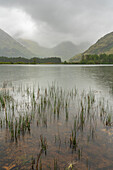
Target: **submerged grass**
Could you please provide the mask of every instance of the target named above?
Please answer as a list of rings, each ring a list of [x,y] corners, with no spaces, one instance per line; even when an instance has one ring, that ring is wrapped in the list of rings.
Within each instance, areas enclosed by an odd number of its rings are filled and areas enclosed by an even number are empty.
[[[95,131],[97,125],[97,121],[99,121],[105,126],[112,126],[112,114],[110,114],[111,110],[107,103],[101,99],[97,99],[93,91],[90,90],[87,94],[84,90],[81,94],[76,88],[71,90],[66,91],[57,85],[53,83],[52,85],[47,87],[42,90],[39,86],[36,89],[35,86],[31,87],[21,85],[16,87],[12,85],[10,92],[6,84],[4,90],[0,91],[0,111],[1,115],[0,120],[0,128],[7,128],[10,135],[11,142],[18,142],[23,137],[27,134],[36,133],[33,131],[33,127],[36,123],[37,130],[38,132],[38,128],[43,128],[48,129],[54,121],[55,126],[59,126],[60,122],[65,129],[65,124],[71,124],[71,128],[69,129],[68,136],[63,135],[61,138],[59,134],[58,137],[54,134],[55,142],[53,142],[56,147],[59,146],[59,148],[64,147],[65,142],[65,146],[71,148],[73,153],[75,152],[79,161],[82,156],[82,150],[80,145],[81,141],[80,140],[82,135],[85,135],[89,141],[94,139]],[[35,162],[35,158],[32,159],[32,170],[36,166],[36,170],[41,169],[43,165],[41,159],[42,154],[45,153],[45,156],[47,156],[47,150],[52,144],[47,145],[47,137],[44,137],[42,133],[39,138],[40,147],[40,151]],[[59,168],[57,159],[54,157],[54,170]],[[68,165],[67,169],[70,167]]]

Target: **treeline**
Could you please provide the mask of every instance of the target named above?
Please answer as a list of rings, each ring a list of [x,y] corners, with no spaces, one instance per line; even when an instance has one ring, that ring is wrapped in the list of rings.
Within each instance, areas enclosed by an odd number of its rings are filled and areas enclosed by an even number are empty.
[[[113,54],[108,54],[110,55],[105,54],[101,54],[99,55],[96,54],[92,55],[83,55],[81,60],[80,63],[83,64],[113,64]]]
[[[4,57],[0,57],[0,64],[60,64],[61,63],[61,59],[57,57],[45,58],[36,58],[36,57],[29,59],[20,57],[14,58]]]

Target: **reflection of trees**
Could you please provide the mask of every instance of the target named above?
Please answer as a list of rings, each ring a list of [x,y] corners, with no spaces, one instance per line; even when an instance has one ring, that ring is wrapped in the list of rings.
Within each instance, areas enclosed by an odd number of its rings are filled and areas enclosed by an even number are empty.
[[[99,82],[100,85],[105,86],[111,88],[113,87],[113,67],[111,66],[95,66],[93,67],[87,67],[85,68],[85,72],[91,76],[92,79],[92,77],[98,82]]]

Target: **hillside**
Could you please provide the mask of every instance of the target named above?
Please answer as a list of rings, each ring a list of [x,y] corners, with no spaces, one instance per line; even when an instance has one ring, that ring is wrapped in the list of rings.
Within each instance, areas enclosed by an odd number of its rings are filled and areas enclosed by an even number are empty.
[[[75,53],[75,57],[71,58],[70,61],[72,62],[76,61],[80,61],[82,55],[96,54],[100,55],[98,54],[104,54],[104,53],[108,55],[111,54],[113,54],[113,32],[107,34],[101,38],[93,45],[87,50],[83,53],[81,54],[76,56],[76,55]]]
[[[89,46],[88,43],[83,43],[79,45],[76,45],[69,41],[63,42],[52,48],[46,48],[41,46],[36,42],[31,40],[23,39],[18,39],[18,41],[22,44],[28,49],[32,52],[35,53],[36,56],[41,57],[49,57],[54,56],[59,57],[63,60],[61,61],[68,60],[73,56],[76,54],[77,54],[83,51]]]
[[[41,46],[36,42],[31,40],[25,39],[17,39],[18,43],[19,42],[32,52],[37,56],[42,57],[47,57],[51,55],[50,53],[50,49],[48,48],[43,47]]]
[[[9,34],[4,31],[0,29],[0,56],[13,57],[24,57],[28,58],[35,57],[59,57],[63,60],[62,61],[68,60],[67,61],[76,54],[77,54],[83,51],[88,47],[88,43],[84,43],[77,45],[76,45],[69,41],[63,42],[52,48],[48,48],[40,46],[37,42],[31,40],[21,39],[16,40],[9,35]]]
[[[31,52],[26,48],[14,39],[8,34],[2,30],[0,28],[0,56],[14,57],[18,57],[20,56],[29,58],[34,56],[32,52]]]
[[[113,52],[113,32],[112,32],[108,34],[107,34],[103,37],[101,38],[93,45],[87,50],[83,53],[85,54],[102,54],[103,53],[108,54],[112,54]]]
[[[62,61],[64,59],[65,60],[69,60],[70,56],[71,58],[76,52],[76,55],[79,51],[79,46],[76,45],[69,41],[65,42],[63,42],[59,44],[53,48],[51,50],[53,55],[58,56],[62,56]]]

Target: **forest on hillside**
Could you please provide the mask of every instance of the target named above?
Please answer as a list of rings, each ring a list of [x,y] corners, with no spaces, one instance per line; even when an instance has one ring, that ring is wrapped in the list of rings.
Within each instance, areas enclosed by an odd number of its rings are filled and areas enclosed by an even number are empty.
[[[93,54],[94,55],[90,54],[88,55],[83,55],[81,60],[80,63],[83,64],[113,64],[113,54],[108,54],[110,55],[104,54],[99,54],[101,55]]]

